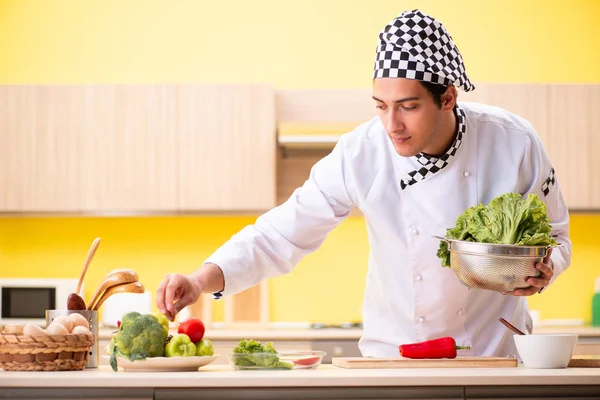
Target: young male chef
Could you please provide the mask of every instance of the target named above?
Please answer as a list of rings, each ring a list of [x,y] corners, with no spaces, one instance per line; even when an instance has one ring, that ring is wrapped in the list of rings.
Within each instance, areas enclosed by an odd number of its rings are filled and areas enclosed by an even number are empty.
[[[208,258],[201,268],[188,275],[168,274],[157,290],[157,307],[171,319],[184,307],[196,301],[202,292],[213,293],[214,298],[237,293],[267,278],[289,273],[304,256],[318,249],[328,233],[347,217],[354,206],[360,209],[366,221],[370,246],[369,266],[363,305],[363,334],[358,345],[364,357],[399,357],[398,345],[451,335],[460,345],[471,347],[461,355],[505,356],[516,353],[511,332],[497,320],[502,316],[521,330],[531,332],[532,325],[525,297],[535,294],[553,282],[570,265],[571,244],[568,232],[569,215],[554,170],[539,136],[527,121],[502,109],[479,104],[457,103],[457,88],[469,92],[475,88],[467,76],[461,55],[449,34],[440,22],[419,10],[404,11],[380,32],[374,67],[373,100],[379,115],[342,137],[331,153],[314,165],[307,181],[283,204],[260,216],[253,225],[245,227]],[[529,278],[530,287],[507,295],[492,291],[466,288],[450,268],[443,268],[436,254],[439,243],[432,235],[443,236],[464,210],[479,203],[488,204],[493,198],[507,192],[536,193],[547,206],[547,212],[552,221],[552,234],[562,246],[536,267],[542,274],[537,278]]]

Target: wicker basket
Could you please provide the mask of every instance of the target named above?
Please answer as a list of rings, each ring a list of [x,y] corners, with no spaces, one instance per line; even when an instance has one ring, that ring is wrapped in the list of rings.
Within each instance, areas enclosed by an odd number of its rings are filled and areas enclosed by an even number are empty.
[[[38,336],[30,336],[15,334],[0,334],[0,368],[9,371],[52,371],[81,370],[85,369],[89,355],[95,340],[95,336],[91,333]]]

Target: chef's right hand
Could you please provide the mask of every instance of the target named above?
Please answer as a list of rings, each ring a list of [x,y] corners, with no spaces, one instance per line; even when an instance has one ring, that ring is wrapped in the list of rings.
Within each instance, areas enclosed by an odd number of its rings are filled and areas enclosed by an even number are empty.
[[[179,274],[167,274],[159,286],[156,293],[156,304],[159,310],[171,321],[173,321],[178,312],[187,306],[196,302],[202,292],[202,288],[200,282],[192,276]]]

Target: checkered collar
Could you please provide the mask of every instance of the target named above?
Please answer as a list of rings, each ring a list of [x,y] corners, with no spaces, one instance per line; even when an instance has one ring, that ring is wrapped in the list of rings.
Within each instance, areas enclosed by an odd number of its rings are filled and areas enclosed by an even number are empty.
[[[410,172],[401,179],[401,189],[403,190],[410,186],[415,184],[440,171],[452,162],[463,141],[463,137],[466,132],[466,113],[456,105],[455,109],[455,113],[457,120],[457,134],[455,140],[450,148],[445,154],[438,158],[422,153],[416,154],[415,159],[423,166]]]

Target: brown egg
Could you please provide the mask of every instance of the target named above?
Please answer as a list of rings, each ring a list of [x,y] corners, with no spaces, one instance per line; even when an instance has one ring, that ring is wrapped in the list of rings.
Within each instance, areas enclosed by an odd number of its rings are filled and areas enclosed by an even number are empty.
[[[5,334],[21,334],[23,333],[24,325],[8,324],[6,325],[5,326],[3,332]]]
[[[69,334],[69,332],[66,328],[65,326],[60,323],[54,322],[51,323],[51,324],[46,327],[46,333],[49,335],[60,335]]]
[[[23,335],[30,336],[46,336],[47,334],[45,330],[39,326],[35,324],[26,324],[23,329]]]
[[[67,316],[59,316],[54,318],[53,323],[59,323],[63,325],[69,333],[73,328],[73,323],[71,319]]]
[[[87,328],[89,331],[89,323],[87,319],[82,315],[78,313],[71,313],[73,314],[69,314],[69,318],[73,324],[73,328],[77,326],[83,326]]]

